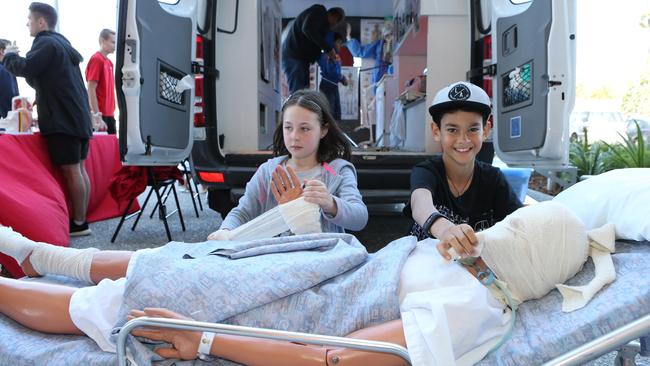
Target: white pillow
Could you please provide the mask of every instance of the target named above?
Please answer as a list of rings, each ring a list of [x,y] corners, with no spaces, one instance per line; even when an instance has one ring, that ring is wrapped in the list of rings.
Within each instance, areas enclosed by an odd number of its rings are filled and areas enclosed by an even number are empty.
[[[650,241],[650,168],[631,168],[610,171],[590,178],[574,185],[557,196],[552,200],[563,204],[573,211],[584,223],[588,229],[599,227],[607,223],[615,224],[617,238],[641,241]]]

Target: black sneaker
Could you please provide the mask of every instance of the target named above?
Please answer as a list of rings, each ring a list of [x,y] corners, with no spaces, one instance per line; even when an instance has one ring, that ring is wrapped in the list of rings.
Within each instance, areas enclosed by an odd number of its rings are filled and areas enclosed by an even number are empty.
[[[10,278],[14,278],[13,277],[1,264],[0,266],[0,277]]]
[[[92,233],[87,221],[80,225],[78,225],[72,220],[70,220],[70,229],[69,229],[71,237],[82,236],[90,235]]]

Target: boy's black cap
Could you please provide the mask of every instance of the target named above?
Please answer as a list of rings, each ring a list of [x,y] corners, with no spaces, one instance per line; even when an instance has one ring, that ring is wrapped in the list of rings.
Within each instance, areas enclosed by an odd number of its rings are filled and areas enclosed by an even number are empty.
[[[484,122],[488,118],[491,112],[491,100],[483,89],[473,84],[466,82],[460,81],[452,84],[440,90],[434,98],[432,104],[429,108],[429,112],[432,118],[435,122],[439,123],[443,113],[449,110],[467,108],[478,111],[483,117]]]

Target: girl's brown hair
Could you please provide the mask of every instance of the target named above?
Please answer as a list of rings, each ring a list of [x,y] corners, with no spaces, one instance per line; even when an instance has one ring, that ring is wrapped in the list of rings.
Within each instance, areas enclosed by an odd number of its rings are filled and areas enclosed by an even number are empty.
[[[351,149],[350,144],[336,122],[331,113],[329,103],[326,98],[320,91],[308,89],[304,89],[295,92],[286,100],[282,108],[282,113],[281,118],[275,130],[273,142],[273,156],[290,155],[284,143],[283,130],[284,113],[288,107],[295,106],[299,106],[309,110],[317,115],[322,128],[328,130],[327,134],[320,140],[316,158],[319,163],[329,162],[337,158],[342,158],[349,161],[351,158]]]

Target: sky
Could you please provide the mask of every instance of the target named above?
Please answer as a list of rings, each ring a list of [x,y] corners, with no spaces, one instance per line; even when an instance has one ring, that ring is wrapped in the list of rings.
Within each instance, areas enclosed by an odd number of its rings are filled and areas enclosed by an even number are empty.
[[[85,70],[86,63],[95,52],[99,50],[99,32],[105,28],[116,30],[116,21],[117,9],[115,0],[38,0],[53,6],[58,2],[59,16],[59,30],[84,57],[84,61],[81,66],[82,74]],[[0,0],[0,38],[16,41],[20,49],[20,53],[23,57],[29,50],[33,40],[26,25],[29,5],[33,0]],[[23,78],[18,78],[20,93],[34,99],[34,92],[26,83]],[[115,63],[114,54],[108,57]]]
[[[650,0],[577,0],[577,63],[576,82],[591,90],[608,85],[622,92],[638,79],[645,62],[650,52],[650,29],[642,29],[638,24],[642,13],[650,13]],[[58,3],[60,22],[59,31],[70,40],[87,61],[93,53],[98,50],[98,35],[102,28],[116,29],[116,0],[40,0],[53,5]],[[30,49],[32,40],[25,25],[27,20],[27,9],[32,0],[0,0],[0,38],[15,40],[19,46],[23,55]],[[21,94],[33,97],[33,93],[20,78]],[[85,70],[85,62],[81,69]]]

